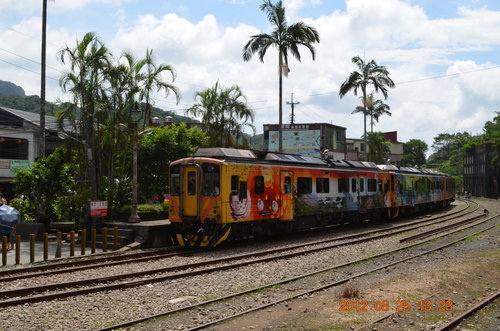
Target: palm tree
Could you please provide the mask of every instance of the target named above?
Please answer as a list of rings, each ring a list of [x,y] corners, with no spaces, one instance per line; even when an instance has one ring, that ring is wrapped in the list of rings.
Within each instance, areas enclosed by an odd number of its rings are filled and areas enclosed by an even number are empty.
[[[288,55],[289,53],[300,61],[301,59],[298,46],[304,46],[310,50],[313,61],[315,58],[315,49],[312,44],[319,42],[319,35],[315,28],[304,23],[300,22],[288,25],[285,16],[285,9],[281,1],[277,1],[274,5],[270,0],[266,0],[261,4],[260,9],[266,13],[269,21],[275,28],[270,35],[264,33],[252,36],[243,49],[243,57],[244,61],[249,61],[254,54],[257,53],[261,62],[265,62],[263,60],[268,48],[272,46],[278,48],[279,80],[279,152],[282,152],[282,80],[283,74],[287,75],[289,71],[288,64]]]
[[[394,83],[389,77],[389,73],[384,66],[380,66],[373,60],[367,63],[358,56],[352,57],[352,62],[357,66],[359,71],[353,71],[340,87],[339,96],[341,98],[351,90],[353,90],[354,94],[358,96],[358,90],[361,90],[362,96],[362,100],[367,100],[367,89],[371,84],[376,92],[381,91],[385,99],[387,99],[388,95],[387,87],[391,88],[396,87]],[[366,121],[366,117],[368,113],[367,107],[365,102],[363,102],[364,126],[364,134],[365,146],[367,146]]]
[[[383,114],[391,116],[393,114],[388,110],[390,110],[390,106],[386,104],[381,100],[379,99],[375,101],[373,99],[373,91],[367,97],[364,103],[361,96],[360,98],[362,102],[362,106],[357,106],[355,110],[351,113],[353,114],[358,113],[362,113],[367,116],[369,115],[371,119],[370,123],[371,127],[371,131],[373,134],[373,129],[374,121],[378,122],[378,120]],[[366,115],[365,113],[366,110]]]
[[[217,82],[214,86],[203,91],[196,93],[195,98],[199,101],[187,110],[185,114],[191,114],[196,117],[201,116],[202,123],[206,129],[209,137],[209,147],[222,146],[229,147],[233,145],[232,140],[235,135],[237,139],[242,132],[242,127],[246,125],[253,128],[252,124],[247,122],[253,122],[254,118],[254,112],[246,105],[246,99],[239,86],[234,85],[226,89]]]
[[[378,123],[379,118],[383,115],[393,116],[392,115],[392,113],[388,110],[390,110],[390,106],[384,103],[382,100],[378,99],[373,103],[373,107],[370,111],[371,121],[370,120],[371,127],[371,131],[373,134],[373,129],[374,121]]]
[[[89,31],[77,45],[74,49],[67,46],[59,52],[60,59],[63,64],[68,63],[71,70],[63,74],[60,80],[60,85],[65,92],[68,91],[72,93],[74,107],[68,108],[68,111],[63,111],[60,115],[62,121],[65,118],[78,122],[73,125],[80,127],[78,131],[85,141],[85,148],[88,152],[83,155],[88,157],[85,166],[92,190],[92,199],[97,200],[98,196],[97,167],[96,152],[96,143],[95,130],[97,126],[97,114],[101,104],[102,97],[104,93],[103,84],[105,69],[110,66],[111,57],[109,51],[101,40],[93,33]],[[73,112],[77,108],[81,114],[78,119],[75,118]]]

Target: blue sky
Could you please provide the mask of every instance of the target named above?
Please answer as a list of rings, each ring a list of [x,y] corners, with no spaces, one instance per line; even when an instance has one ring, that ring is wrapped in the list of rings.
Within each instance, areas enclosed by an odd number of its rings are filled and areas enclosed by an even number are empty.
[[[398,139],[404,142],[414,138],[421,139],[431,145],[434,136],[443,132],[461,132],[480,133],[485,122],[493,118],[495,111],[500,110],[500,95],[497,91],[500,81],[500,1],[494,0],[285,0],[288,22],[303,21],[317,28],[322,42],[316,46],[316,60],[312,61],[307,49],[301,49],[302,61],[290,60],[290,75],[284,82],[284,101],[288,101],[291,93],[300,104],[296,108],[296,122],[325,122],[346,127],[348,137],[359,138],[363,132],[362,115],[351,115],[351,111],[360,103],[356,96],[350,94],[340,100],[337,92],[342,83],[354,68],[350,60],[355,55],[363,56],[387,67],[397,86],[389,91],[387,102],[391,107],[392,117],[381,117],[374,129],[382,131],[398,131]],[[177,106],[173,98],[166,98],[162,94],[155,96],[155,106],[182,114],[194,103],[194,93],[212,86],[218,80],[224,86],[239,85],[256,114],[255,124],[259,133],[264,123],[277,123],[277,53],[273,48],[269,50],[263,63],[255,59],[245,63],[241,58],[241,49],[252,34],[272,31],[267,19],[259,8],[260,0],[49,0],[48,7],[47,98],[51,101],[68,99],[56,82],[65,67],[57,60],[57,52],[66,45],[71,47],[89,31],[96,32],[117,57],[125,50],[129,50],[139,57],[143,56],[148,48],[153,50],[158,62],[169,64],[176,68],[177,78],[174,83],[181,90],[182,98]],[[41,7],[41,0],[3,0],[0,4],[0,79],[11,81],[24,88],[27,94],[39,94]],[[285,123],[291,110],[284,104],[284,119]]]

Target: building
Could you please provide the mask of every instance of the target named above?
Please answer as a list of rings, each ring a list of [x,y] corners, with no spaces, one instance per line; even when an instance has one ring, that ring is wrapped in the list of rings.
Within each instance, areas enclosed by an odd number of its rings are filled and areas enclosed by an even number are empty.
[[[283,152],[308,156],[320,157],[322,152],[328,150],[329,157],[338,160],[346,159],[346,128],[326,123],[313,123],[301,124],[296,123],[292,124],[283,124]],[[264,124],[264,149],[270,151],[278,151],[279,147],[279,124]]]
[[[390,142],[390,153],[388,157],[390,163],[395,164],[399,164],[403,157],[403,149],[404,143],[397,141],[397,131],[392,131],[383,133],[385,140]],[[346,160],[363,160],[363,156],[367,151],[364,140],[355,138],[346,138],[346,144],[347,148],[346,155]]]
[[[30,168],[33,161],[34,162],[39,154],[40,118],[40,114],[30,112],[0,107],[0,191],[4,193],[8,198],[13,198],[13,193],[12,180],[17,169],[26,168]],[[45,154],[47,155],[53,152],[55,148],[61,145],[62,141],[57,135],[58,131],[57,126],[57,119],[52,116],[46,116],[46,145]]]
[[[498,199],[500,192],[500,167],[494,165],[492,161],[496,154],[492,144],[487,143],[487,144],[478,145],[466,152],[464,159],[464,190],[470,192],[474,196],[479,196],[489,198]]]

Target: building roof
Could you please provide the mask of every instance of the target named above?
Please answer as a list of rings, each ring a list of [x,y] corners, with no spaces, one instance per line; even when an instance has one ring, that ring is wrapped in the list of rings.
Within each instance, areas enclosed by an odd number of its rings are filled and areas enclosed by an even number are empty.
[[[26,111],[18,110],[10,108],[4,107],[0,107],[0,112],[3,112],[9,115],[16,117],[18,120],[25,121],[39,128],[40,118],[40,114]],[[60,131],[58,124],[58,120],[55,116],[45,115],[45,129],[49,131]],[[64,123],[64,127],[65,131],[73,131],[69,121],[65,120]]]

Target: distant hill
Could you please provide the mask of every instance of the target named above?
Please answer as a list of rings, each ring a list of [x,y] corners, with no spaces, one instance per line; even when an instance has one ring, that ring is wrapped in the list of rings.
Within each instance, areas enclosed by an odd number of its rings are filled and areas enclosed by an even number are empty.
[[[24,90],[20,87],[10,82],[0,80],[0,106],[20,110],[36,113],[40,113],[40,97],[35,95],[30,96],[26,96]],[[152,112],[152,117],[156,116],[156,117],[160,118],[160,122],[163,123],[166,116],[172,117],[174,123],[178,124],[183,122],[188,123],[199,123],[199,121],[185,116],[177,115],[172,111],[166,111],[159,108],[153,107]],[[54,116],[56,112],[60,109],[59,105],[46,101],[46,114],[49,115]]]
[[[25,95],[25,91],[21,87],[14,84],[8,81],[4,81],[0,80],[0,95],[7,95],[24,97]]]

